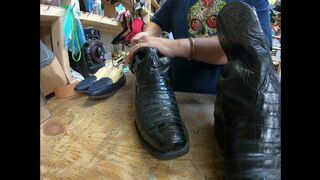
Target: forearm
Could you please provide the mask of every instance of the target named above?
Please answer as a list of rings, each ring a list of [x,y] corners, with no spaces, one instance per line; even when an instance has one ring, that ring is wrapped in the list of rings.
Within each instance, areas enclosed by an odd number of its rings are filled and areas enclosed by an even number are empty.
[[[160,36],[162,33],[162,31],[160,27],[156,24],[152,22],[150,22],[144,26],[143,31],[144,32],[146,32],[152,36],[156,37],[160,37]]]
[[[222,48],[221,47],[217,36],[213,37],[203,38],[194,38],[194,56],[193,60],[200,61],[205,63],[214,64],[225,64],[227,63],[227,59]],[[170,50],[171,48],[174,57],[180,57],[189,58],[191,54],[191,48],[190,44],[189,39],[179,39],[172,41],[174,42],[169,44],[171,44]]]

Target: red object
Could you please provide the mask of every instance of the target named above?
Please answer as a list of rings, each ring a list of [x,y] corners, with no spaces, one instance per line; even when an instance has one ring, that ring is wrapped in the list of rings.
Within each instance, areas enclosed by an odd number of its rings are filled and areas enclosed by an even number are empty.
[[[191,28],[196,31],[199,31],[197,30],[201,29],[202,25],[201,21],[197,19],[193,19],[191,22]]]
[[[214,1],[215,0],[202,0],[202,4],[207,8],[213,5]]]
[[[132,30],[128,35],[127,34],[125,38],[128,42],[129,41],[138,33],[142,31],[144,23],[140,18],[135,18],[132,22],[131,24]]]
[[[206,21],[209,27],[211,28],[215,28],[216,26],[216,17],[215,16],[211,16],[206,20],[208,21]]]

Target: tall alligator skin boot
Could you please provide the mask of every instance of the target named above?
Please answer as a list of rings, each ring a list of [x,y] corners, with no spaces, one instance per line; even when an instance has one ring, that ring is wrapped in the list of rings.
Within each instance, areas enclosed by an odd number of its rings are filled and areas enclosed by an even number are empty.
[[[271,58],[267,41],[261,28],[256,12],[246,3],[235,2],[227,4],[220,12],[217,21],[217,30],[220,43],[228,59],[223,75],[218,83],[214,114],[215,118],[215,131],[218,143],[224,151],[225,175],[226,180],[242,179],[259,180],[277,180],[281,178],[280,172],[281,168],[280,129],[280,97],[281,93],[280,84],[277,78]]]
[[[170,84],[169,71],[169,65],[170,59],[166,57],[159,58],[157,51],[155,48],[144,47],[137,50],[133,57],[130,69],[136,76],[136,103],[135,101],[137,116],[135,123],[138,135],[146,150],[154,157],[161,160],[170,160],[186,154],[189,150],[189,138],[184,124],[181,118],[175,96]]]

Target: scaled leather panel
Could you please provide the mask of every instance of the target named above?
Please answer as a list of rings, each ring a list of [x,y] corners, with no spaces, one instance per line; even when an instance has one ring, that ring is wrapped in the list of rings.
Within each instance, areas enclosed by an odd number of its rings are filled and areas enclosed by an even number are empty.
[[[225,66],[224,72],[217,86],[217,96],[215,104],[215,131],[218,142],[224,151],[225,161],[225,179],[280,179],[281,160],[280,133],[280,94],[281,96],[280,84],[273,66],[266,38],[261,28],[256,12],[247,3],[234,2],[226,5],[221,11],[218,16],[217,23],[217,30],[220,43],[228,59],[228,63]]]

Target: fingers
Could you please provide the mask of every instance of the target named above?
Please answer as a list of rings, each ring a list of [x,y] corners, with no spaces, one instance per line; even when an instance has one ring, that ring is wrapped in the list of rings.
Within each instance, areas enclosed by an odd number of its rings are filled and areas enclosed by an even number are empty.
[[[122,62],[126,65],[127,65],[131,63],[133,57],[132,57],[135,52],[140,48],[144,46],[143,45],[140,41],[140,43],[133,45],[130,50],[128,55],[124,61]]]
[[[137,44],[138,40],[141,39],[141,35],[142,37],[141,33],[139,33],[135,35],[130,41],[130,42],[132,46],[136,44]]]
[[[139,40],[145,41],[146,37],[151,36],[146,32],[141,32],[137,34],[130,40],[130,43],[133,45],[137,44]]]
[[[139,48],[144,47],[149,47],[153,46],[152,40],[151,42],[150,39],[151,38],[153,37],[149,37],[149,34],[145,32],[143,32],[136,34],[130,41],[132,46],[129,51],[129,53],[125,60],[122,62],[126,65],[130,64],[132,60],[133,57],[132,56]]]
[[[142,46],[141,42],[142,44],[141,38],[143,37],[143,33],[142,32],[137,34],[130,40],[131,45],[132,45],[129,51],[128,55],[124,61],[122,62],[126,65],[130,64],[131,62],[132,56],[135,51],[141,46]]]

